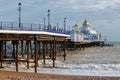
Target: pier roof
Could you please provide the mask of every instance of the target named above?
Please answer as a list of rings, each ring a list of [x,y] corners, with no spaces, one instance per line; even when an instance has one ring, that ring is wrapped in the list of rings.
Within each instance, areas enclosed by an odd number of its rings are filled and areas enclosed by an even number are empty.
[[[63,34],[57,33],[48,32],[42,31],[28,31],[14,30],[0,30],[0,34],[22,34],[35,35],[45,35],[58,36],[66,37],[70,37],[70,35]]]

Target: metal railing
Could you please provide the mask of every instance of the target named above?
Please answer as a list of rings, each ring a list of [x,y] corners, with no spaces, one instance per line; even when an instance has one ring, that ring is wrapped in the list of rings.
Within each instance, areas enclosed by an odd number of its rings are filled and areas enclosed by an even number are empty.
[[[69,30],[65,30],[67,31],[63,30],[63,28],[58,28],[54,26],[50,27],[52,26],[45,26],[42,24],[33,24],[25,23],[21,23],[21,25],[19,28],[19,23],[13,22],[2,22],[1,20],[0,25],[0,30],[15,30],[28,31],[43,31],[57,33],[64,34],[68,34],[69,35],[71,31]]]

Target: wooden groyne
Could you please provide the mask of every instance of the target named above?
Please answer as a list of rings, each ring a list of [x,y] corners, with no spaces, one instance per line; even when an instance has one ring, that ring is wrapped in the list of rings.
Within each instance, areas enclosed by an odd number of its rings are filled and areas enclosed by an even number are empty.
[[[120,77],[105,76],[82,76],[68,75],[62,75],[48,74],[42,74],[34,73],[20,72],[6,71],[1,71],[0,69],[0,80],[120,80]]]

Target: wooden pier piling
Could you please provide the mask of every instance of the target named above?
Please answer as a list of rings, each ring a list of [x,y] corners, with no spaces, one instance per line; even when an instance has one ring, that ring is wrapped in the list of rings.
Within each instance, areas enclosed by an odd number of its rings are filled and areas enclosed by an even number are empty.
[[[15,41],[15,47],[16,45],[15,49],[16,47],[15,52],[15,58],[16,70],[18,73],[18,41]]]
[[[4,67],[2,66],[3,62],[2,64],[2,59],[3,55],[2,57],[3,51],[2,53],[3,47],[3,43],[4,42],[0,41],[0,68]]]
[[[23,56],[24,55],[23,50],[23,40],[21,40],[21,55]]]
[[[46,62],[46,47],[47,47],[45,42],[43,42],[43,63],[45,66]]]
[[[37,37],[35,35],[34,37],[35,49],[35,73],[37,73],[38,60],[38,46]]]
[[[30,52],[30,41],[26,41],[27,49],[27,69],[29,69],[29,64]]]
[[[64,62],[66,59],[66,40],[64,40]]]
[[[53,53],[52,57],[53,61],[53,67],[55,67],[55,47],[56,43],[55,38],[54,36],[53,45]]]

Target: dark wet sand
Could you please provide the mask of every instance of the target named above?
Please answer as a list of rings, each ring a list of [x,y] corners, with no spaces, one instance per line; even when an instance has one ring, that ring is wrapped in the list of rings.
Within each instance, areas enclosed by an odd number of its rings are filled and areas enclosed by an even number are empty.
[[[120,80],[120,77],[109,77],[95,76],[78,76],[66,75],[62,75],[48,74],[44,74],[32,73],[20,72],[6,71],[0,70],[0,80]]]

